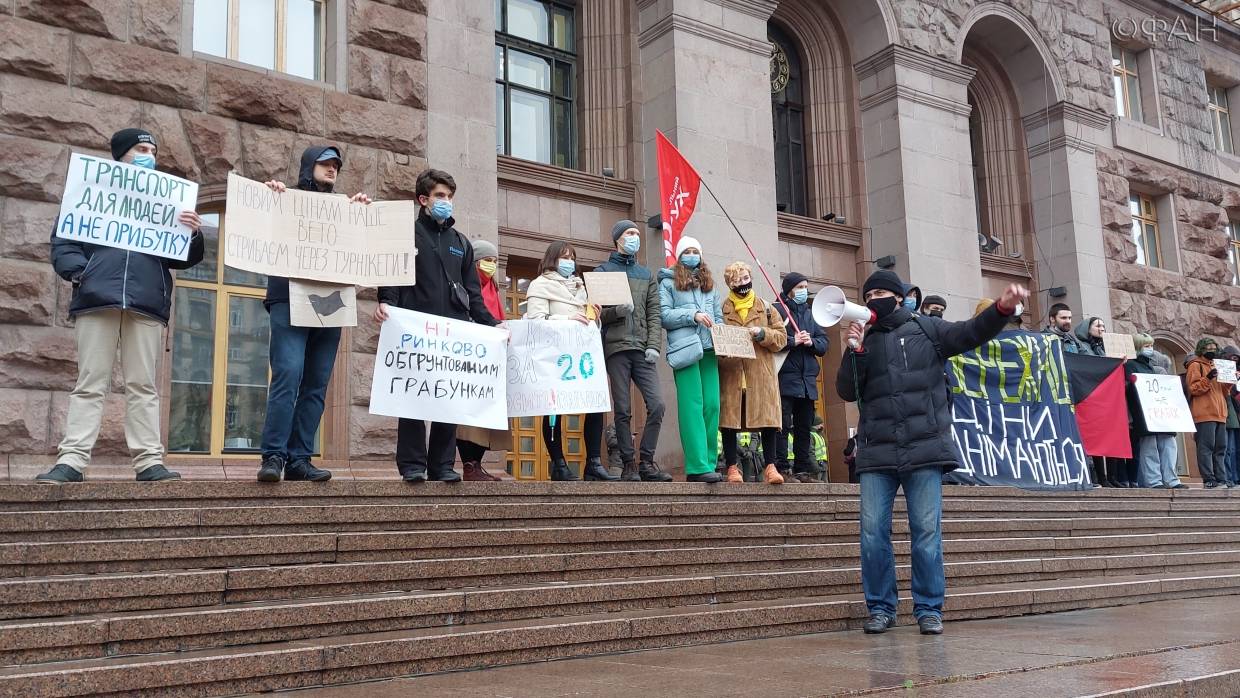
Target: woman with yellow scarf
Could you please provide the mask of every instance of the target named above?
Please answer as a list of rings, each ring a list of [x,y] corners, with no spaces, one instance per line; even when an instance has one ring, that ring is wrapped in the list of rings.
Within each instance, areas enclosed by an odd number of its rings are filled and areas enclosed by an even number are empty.
[[[782,422],[779,386],[772,355],[786,346],[787,334],[780,315],[754,293],[751,266],[739,261],[731,264],[723,271],[729,293],[721,308],[725,324],[748,329],[755,346],[756,359],[719,357],[720,392],[720,426],[727,482],[744,482],[738,466],[737,434],[741,431],[760,431],[765,468],[762,475],[768,484],[782,484],[784,480],[774,464],[778,432]]]

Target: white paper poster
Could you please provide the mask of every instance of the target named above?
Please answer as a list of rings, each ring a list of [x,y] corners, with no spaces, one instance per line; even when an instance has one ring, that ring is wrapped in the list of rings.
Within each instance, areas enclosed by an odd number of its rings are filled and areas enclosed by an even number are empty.
[[[1189,406],[1185,397],[1179,376],[1151,374],[1134,374],[1137,393],[1148,430],[1153,433],[1168,432],[1196,432],[1195,426]]]
[[[500,329],[389,306],[389,319],[382,324],[372,381],[370,412],[374,414],[495,429],[508,429],[505,386],[506,333]]]
[[[1230,360],[1220,359],[1214,359],[1213,364],[1214,368],[1218,370],[1217,381],[1224,383],[1231,383],[1233,384],[1237,382],[1237,367],[1236,362]]]
[[[508,349],[507,374],[507,415],[513,417],[579,414],[611,411],[611,403],[600,332],[597,327],[568,320],[513,320],[506,323],[512,334]]]

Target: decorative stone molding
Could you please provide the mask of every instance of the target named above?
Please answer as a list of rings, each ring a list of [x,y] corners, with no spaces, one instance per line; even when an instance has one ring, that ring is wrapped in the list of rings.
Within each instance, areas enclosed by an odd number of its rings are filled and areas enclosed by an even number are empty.
[[[1111,116],[1062,100],[1043,111],[1034,112],[1021,118],[1029,143],[1028,151],[1030,157],[1036,157],[1050,151],[1066,148],[1093,154],[1101,137],[1101,133],[1109,129],[1112,121]]]
[[[721,6],[752,16],[764,22],[769,20],[778,4],[777,0],[720,0]]]
[[[969,67],[913,49],[897,45],[891,45],[856,63],[854,67],[859,81],[872,76],[890,66],[902,67],[925,73],[933,77],[940,78],[966,86],[973,78],[975,71]]]
[[[500,185],[504,189],[524,191],[539,194],[554,194],[558,198],[596,205],[603,204],[632,207],[636,198],[637,182],[611,178],[501,155],[497,159],[497,172]]]
[[[770,55],[771,49],[768,41],[754,39],[702,21],[676,14],[669,14],[640,32],[638,40],[639,47],[644,47],[671,31],[681,31],[750,53],[765,57]]]
[[[864,111],[893,99],[901,99],[921,104],[967,118],[971,112],[971,108],[967,102],[961,102],[935,95],[931,93],[900,85],[892,85],[860,100],[860,109]]]
[[[777,224],[780,240],[824,246],[829,245],[843,246],[860,250],[865,229],[861,227],[836,224],[813,218],[780,212],[777,216]]]

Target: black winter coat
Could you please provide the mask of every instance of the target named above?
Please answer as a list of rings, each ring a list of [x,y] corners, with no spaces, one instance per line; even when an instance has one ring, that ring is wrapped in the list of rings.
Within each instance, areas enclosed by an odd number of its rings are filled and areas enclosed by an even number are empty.
[[[333,146],[312,146],[305,149],[301,158],[298,181],[296,186],[299,190],[315,192],[320,191],[313,178],[314,169],[318,158],[324,151]],[[273,304],[289,302],[289,287],[287,277],[268,276],[267,283],[267,290],[264,305],[268,310]]]
[[[902,473],[925,467],[939,467],[946,473],[959,466],[959,456],[953,440],[944,362],[951,357],[985,344],[999,334],[1007,325],[1007,318],[993,304],[972,320],[951,323],[935,317],[922,317],[921,322],[936,333],[940,349],[908,310],[901,308],[869,329],[863,341],[863,352],[846,351],[837,376],[837,393],[847,402],[859,401],[860,421],[857,433],[857,473],[872,472]]]
[[[158,320],[166,326],[170,316],[173,286],[170,269],[188,269],[202,261],[205,249],[204,240],[200,230],[192,235],[187,259],[183,261],[111,247],[96,245],[57,237],[54,224],[51,236],[51,260],[56,274],[73,284],[73,293],[69,309],[70,315],[111,308],[134,311]]]
[[[1152,435],[1170,435],[1170,433],[1153,433],[1148,430],[1140,403],[1138,393],[1132,378],[1133,374],[1158,374],[1150,362],[1150,358],[1139,355],[1134,359],[1125,362],[1126,394],[1126,399],[1129,412],[1129,419],[1132,436],[1139,438]]]
[[[419,213],[415,226],[415,242],[418,253],[415,258],[416,285],[383,287],[378,288],[378,302],[421,312],[492,326],[500,324],[501,320],[493,317],[486,307],[482,295],[471,243],[453,227],[454,219],[450,218],[440,224],[423,208]]]
[[[817,381],[820,371],[820,358],[828,352],[829,340],[824,330],[813,319],[810,303],[797,304],[785,295],[780,295],[783,302],[774,304],[785,324],[788,334],[787,347],[788,355],[779,371],[780,397],[818,399]],[[809,332],[812,338],[812,344],[807,346],[798,346],[795,342],[795,331],[788,321],[785,303],[791,311],[796,324],[802,330]]]

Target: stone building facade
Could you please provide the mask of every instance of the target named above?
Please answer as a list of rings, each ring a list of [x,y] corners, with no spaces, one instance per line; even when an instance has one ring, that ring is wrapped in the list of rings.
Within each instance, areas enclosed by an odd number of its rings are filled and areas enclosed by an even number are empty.
[[[1240,204],[1240,165],[1228,103],[1240,106],[1240,28],[1195,2],[1164,0],[780,0],[272,0],[278,29],[313,9],[315,70],[306,78],[209,45],[207,5],[237,7],[239,0],[2,0],[0,9],[0,142],[7,157],[0,178],[0,444],[11,478],[25,478],[53,459],[75,370],[67,285],[55,277],[46,258],[69,151],[101,153],[112,130],[141,124],[160,138],[160,167],[202,183],[201,211],[220,212],[226,173],[293,180],[302,147],[327,140],[344,148],[343,188],[383,198],[410,198],[416,173],[429,163],[457,176],[460,229],[499,242],[512,308],[548,241],[569,238],[584,267],[601,262],[610,250],[609,226],[620,217],[643,221],[656,212],[655,129],[678,144],[743,231],[772,277],[795,270],[854,295],[876,261],[891,258],[902,277],[949,299],[949,319],[966,318],[976,301],[1017,280],[1037,289],[1027,320],[1039,326],[1049,304],[1061,301],[1119,331],[1151,330],[1163,349],[1181,358],[1201,334],[1237,343],[1240,304],[1235,272]],[[215,299],[201,326],[173,319],[162,388],[173,463],[202,477],[249,477],[255,464],[246,439],[266,349],[251,290],[216,268],[178,279],[178,303]],[[377,327],[366,320],[343,341],[321,434],[324,461],[388,473],[395,441],[393,420],[368,415],[366,407]],[[706,261],[717,267],[748,256],[720,208],[706,192],[687,232],[704,241]],[[831,446],[833,480],[843,480],[842,448],[856,415],[829,390],[841,350],[833,340],[822,407]],[[124,463],[120,392],[111,396],[97,453],[101,463]],[[538,476],[536,429],[516,423],[518,450],[512,459],[517,476]],[[669,409],[659,455],[667,466],[679,464],[675,411]],[[658,267],[658,233],[649,230],[643,252]],[[277,50],[304,47],[305,33],[276,40]],[[194,361],[191,346],[209,346],[209,360]],[[217,369],[205,378],[189,370],[208,363]],[[675,399],[668,372],[664,397]]]

